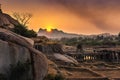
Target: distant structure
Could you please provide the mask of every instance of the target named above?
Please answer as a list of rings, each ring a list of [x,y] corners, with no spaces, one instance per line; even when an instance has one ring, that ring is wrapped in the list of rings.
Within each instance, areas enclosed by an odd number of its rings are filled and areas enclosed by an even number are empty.
[[[3,4],[0,4],[0,13],[2,13],[2,8],[1,5]]]

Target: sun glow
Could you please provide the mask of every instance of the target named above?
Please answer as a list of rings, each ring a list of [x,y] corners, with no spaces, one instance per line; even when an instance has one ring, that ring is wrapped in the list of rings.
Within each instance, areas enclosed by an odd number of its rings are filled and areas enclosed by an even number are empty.
[[[51,32],[53,28],[52,26],[47,26],[46,28],[47,32]]]

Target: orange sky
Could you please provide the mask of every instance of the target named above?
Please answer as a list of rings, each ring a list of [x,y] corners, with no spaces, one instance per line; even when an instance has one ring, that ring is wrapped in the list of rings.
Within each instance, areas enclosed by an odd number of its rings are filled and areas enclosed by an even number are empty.
[[[13,0],[9,1],[5,0],[2,0],[1,3],[3,4],[2,7],[4,11],[5,12],[11,14],[14,12],[18,12],[23,13],[24,12],[32,13],[33,15],[33,17],[31,19],[29,24],[28,25],[30,29],[33,29],[38,32],[39,28],[45,28],[49,26],[52,26],[53,28],[57,28],[66,32],[72,33],[85,34],[92,34],[105,33],[110,32],[108,33],[117,34],[119,31],[120,33],[120,10],[119,12],[120,7],[118,3],[120,3],[120,1],[116,0],[95,0],[57,0],[33,0],[20,0],[22,1],[17,0]]]

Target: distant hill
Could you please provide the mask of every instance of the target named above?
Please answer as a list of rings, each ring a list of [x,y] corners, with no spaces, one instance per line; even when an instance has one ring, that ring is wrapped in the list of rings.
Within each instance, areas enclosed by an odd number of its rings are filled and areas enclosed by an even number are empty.
[[[37,34],[39,36],[45,36],[49,38],[55,39],[66,38],[72,38],[79,37],[86,38],[90,38],[94,39],[99,36],[100,37],[105,37],[103,38],[107,37],[111,37],[114,38],[118,35],[112,35],[109,33],[105,33],[94,35],[85,35],[79,34],[81,35],[77,34],[68,33],[61,31],[63,30],[54,29],[53,28],[51,32],[49,32],[45,29],[40,28]]]
[[[38,36],[45,36],[49,38],[59,39],[62,38],[70,38],[79,37],[81,35],[69,33],[66,33],[60,30],[56,29],[52,29],[51,32],[49,32],[45,29],[40,28],[38,32]]]

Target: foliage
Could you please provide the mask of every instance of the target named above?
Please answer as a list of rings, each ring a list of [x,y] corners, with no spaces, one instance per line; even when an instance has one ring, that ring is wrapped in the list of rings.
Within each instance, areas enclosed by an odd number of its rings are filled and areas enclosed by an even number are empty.
[[[73,46],[81,45],[94,46],[100,46],[104,45],[113,46],[120,45],[120,34],[119,32],[118,36],[110,36],[106,37],[102,36],[97,36],[93,38],[87,37],[71,38],[63,38],[60,40],[63,44]]]
[[[18,25],[14,27],[13,32],[14,32],[25,37],[30,37],[28,38],[34,37],[38,36],[37,35],[35,31],[33,30],[28,30],[26,26],[20,25]]]
[[[63,76],[59,74],[58,73],[55,77],[55,80],[65,80],[64,76]]]
[[[51,74],[48,74],[45,78],[44,80],[54,80],[55,76]]]
[[[65,77],[63,75],[59,74],[54,75],[52,74],[48,74],[44,80],[65,80]]]
[[[33,30],[29,30],[26,25],[28,24],[30,19],[32,18],[32,14],[28,13],[21,13],[15,12],[14,11],[13,16],[20,24],[19,25],[15,25],[15,28],[14,26],[13,32],[14,32],[20,35],[31,38],[32,37],[36,37],[37,35],[35,31]]]

